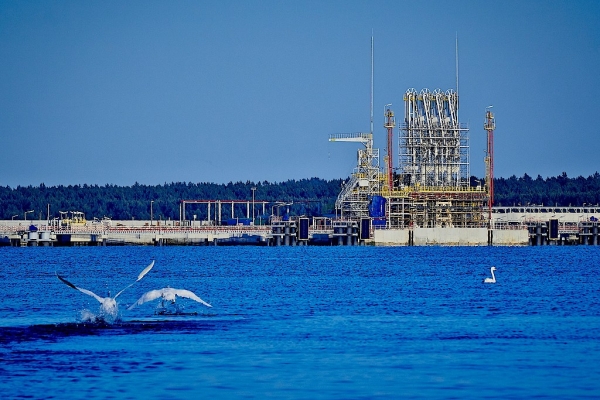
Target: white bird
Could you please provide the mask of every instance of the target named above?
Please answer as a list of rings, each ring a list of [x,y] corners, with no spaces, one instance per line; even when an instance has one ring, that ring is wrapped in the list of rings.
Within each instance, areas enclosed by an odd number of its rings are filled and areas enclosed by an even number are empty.
[[[86,289],[80,288],[76,286],[55,272],[58,279],[64,283],[68,286],[92,297],[93,297],[100,302],[100,306],[101,316],[108,316],[113,318],[113,319],[117,317],[118,311],[118,306],[116,301],[117,297],[127,289],[140,280],[151,270],[154,265],[155,261],[152,261],[138,276],[137,280],[126,287],[119,292],[112,298],[109,291],[108,297],[101,297],[90,291]]]
[[[496,283],[496,279],[494,273],[494,272],[496,269],[495,267],[491,267],[491,272],[492,278],[488,278],[490,277],[484,279],[483,283]]]
[[[182,289],[177,289],[168,287],[156,290],[152,290],[142,295],[135,303],[131,305],[128,309],[129,310],[146,302],[161,298],[160,308],[165,308],[165,302],[171,302],[171,304],[175,304],[177,297],[187,298],[198,302],[208,307],[212,307],[211,305],[204,301],[192,292],[188,290]]]

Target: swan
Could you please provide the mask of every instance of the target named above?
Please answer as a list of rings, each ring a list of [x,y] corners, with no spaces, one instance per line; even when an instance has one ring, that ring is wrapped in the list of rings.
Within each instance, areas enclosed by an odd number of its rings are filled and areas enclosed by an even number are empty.
[[[155,263],[154,259],[137,277],[136,281],[126,287],[120,291],[113,297],[111,297],[109,292],[107,297],[101,297],[90,291],[76,286],[55,272],[56,275],[59,280],[68,286],[92,297],[99,301],[101,316],[108,316],[114,319],[117,317],[118,311],[118,306],[116,301],[117,297],[127,289],[140,280],[151,270]]]
[[[161,289],[153,290],[149,291],[144,294],[133,304],[127,310],[132,310],[133,308],[142,304],[146,302],[161,298],[161,301],[159,305],[160,308],[165,309],[165,302],[169,302],[174,305],[177,297],[187,298],[198,302],[208,307],[212,307],[210,304],[204,301],[192,292],[188,290],[182,289],[178,289],[167,287]]]
[[[486,283],[496,283],[496,279],[494,273],[494,272],[496,269],[495,267],[491,267],[491,272],[492,278],[485,278],[483,282]]]

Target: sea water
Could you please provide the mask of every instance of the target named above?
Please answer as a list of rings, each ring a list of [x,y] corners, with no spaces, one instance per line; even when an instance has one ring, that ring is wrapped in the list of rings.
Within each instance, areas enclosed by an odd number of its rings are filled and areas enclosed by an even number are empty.
[[[600,247],[136,247],[0,248],[0,392],[3,398],[235,398],[362,399],[412,397],[548,397],[567,398],[600,396],[600,282],[597,275]],[[142,279],[118,297],[121,321],[111,324],[89,322],[85,315],[98,313],[98,301],[61,283],[54,273],[101,296],[116,293],[134,281],[153,259],[156,266]],[[178,299],[184,315],[156,315],[158,300],[127,310],[145,291],[169,286],[190,290],[214,307],[209,308],[190,300]],[[483,284],[493,265],[498,283]]]

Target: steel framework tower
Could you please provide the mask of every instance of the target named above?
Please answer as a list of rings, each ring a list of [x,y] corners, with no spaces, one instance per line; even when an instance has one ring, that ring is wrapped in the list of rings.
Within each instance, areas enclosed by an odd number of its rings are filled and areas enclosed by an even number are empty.
[[[363,144],[366,148],[358,150],[358,162],[350,178],[345,184],[336,201],[335,208],[341,212],[341,218],[359,218],[368,216],[368,208],[370,197],[381,192],[381,181],[379,161],[379,150],[373,147],[373,133],[353,133],[347,134],[341,133],[330,135],[329,141],[334,142],[355,142]]]
[[[443,188],[454,188],[467,187],[469,183],[468,129],[460,124],[458,120],[458,94],[451,89],[444,92],[438,89],[432,92],[425,88],[418,94],[415,89],[410,89],[404,94],[405,110],[405,116],[399,143],[399,165],[403,178],[403,183],[407,185]]]
[[[330,135],[329,141],[334,142],[357,142],[363,144],[365,148],[358,150],[358,159],[357,166],[348,181],[347,181],[339,194],[335,204],[335,209],[340,211],[340,217],[344,218],[355,219],[369,216],[368,206],[373,196],[381,193],[382,185],[382,178],[379,163],[379,149],[373,148],[373,99],[374,77],[374,40],[372,35],[371,40],[371,81],[370,104],[370,133],[343,133]]]

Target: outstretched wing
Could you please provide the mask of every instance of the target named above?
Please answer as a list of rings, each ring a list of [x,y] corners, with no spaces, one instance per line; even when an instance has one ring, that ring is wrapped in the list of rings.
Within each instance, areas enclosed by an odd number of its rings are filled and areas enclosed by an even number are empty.
[[[154,259],[143,271],[139,274],[137,279],[136,282],[141,280],[153,267],[155,263]]]
[[[204,301],[192,292],[188,290],[182,289],[171,289],[174,294],[180,297],[187,298],[188,298],[203,304],[208,307],[212,307],[211,305]]]
[[[144,294],[133,304],[127,309],[130,310],[137,306],[138,306],[146,302],[154,300],[161,297],[163,293],[163,289],[159,289],[161,290],[152,290]]]
[[[95,298],[97,300],[102,304],[104,300],[105,299],[88,290],[81,288],[78,287],[68,281],[64,278],[59,275],[55,272],[56,275],[58,279],[68,286],[83,293]]]
[[[114,299],[115,299],[122,293],[127,289],[137,282],[139,281],[153,268],[155,261],[153,260],[138,276],[137,280],[131,284],[127,286],[115,295]]]

